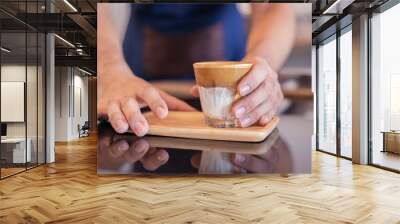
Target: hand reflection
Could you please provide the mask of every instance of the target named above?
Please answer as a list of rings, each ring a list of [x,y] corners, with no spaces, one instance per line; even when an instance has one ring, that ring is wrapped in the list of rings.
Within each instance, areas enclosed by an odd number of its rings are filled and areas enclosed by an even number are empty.
[[[238,154],[237,154],[232,154],[231,159],[232,159],[232,163],[236,166],[236,170],[241,172],[258,173],[271,173],[275,171],[276,170],[274,161],[269,160],[269,159],[267,154],[261,155]]]
[[[163,137],[149,137],[141,138],[131,135],[118,135],[110,128],[108,129],[104,128],[99,130],[98,149],[98,171],[106,173],[132,173],[146,171],[153,171],[169,173],[176,173],[185,172],[189,173],[212,174],[253,173],[292,173],[293,169],[293,164],[291,152],[281,138],[277,134],[275,139],[272,134],[267,141],[255,144],[215,142],[211,141],[209,142],[190,140],[183,140],[171,139]],[[193,150],[180,150],[184,148]],[[191,164],[188,164],[188,159],[190,159]],[[167,151],[162,147],[168,147]],[[204,150],[201,154],[198,150]],[[190,147],[192,143],[194,150]]]
[[[99,142],[103,147],[103,156],[109,157],[108,161],[112,160],[114,164],[119,164],[120,166],[124,164],[129,163],[141,162],[144,168],[149,171],[153,171],[157,169],[166,163],[169,159],[169,155],[167,151],[163,149],[154,148],[150,147],[150,145],[147,140],[138,138],[134,139],[130,136],[126,137],[118,135],[114,135],[108,142]]]
[[[213,173],[288,173],[292,172],[292,161],[290,153],[286,144],[280,137],[269,150],[264,153],[255,155],[255,154],[234,153],[205,151],[192,156],[191,161],[192,166],[200,170],[198,172]]]
[[[258,173],[288,173],[292,171],[292,165],[291,156],[289,152],[288,147],[284,141],[280,137],[273,146],[266,153],[258,155],[244,154],[236,153],[231,155],[231,162],[235,165],[237,170],[241,172]]]

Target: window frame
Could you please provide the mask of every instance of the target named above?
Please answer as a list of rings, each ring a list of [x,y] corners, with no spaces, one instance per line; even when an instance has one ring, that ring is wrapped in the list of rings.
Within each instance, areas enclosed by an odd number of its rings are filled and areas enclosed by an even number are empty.
[[[316,147],[316,151],[322,152],[331,155],[348,160],[352,160],[352,158],[342,155],[341,150],[341,130],[340,107],[341,100],[340,93],[341,70],[340,63],[341,58],[340,55],[340,37],[348,32],[352,31],[352,22],[339,29],[334,33],[326,38],[320,41],[316,45],[316,58],[315,56],[316,64],[316,117],[316,133],[315,137]],[[331,41],[336,41],[336,62],[335,60],[336,66],[336,153],[329,152],[325,150],[320,148],[319,139],[319,124],[320,120],[319,115],[319,104],[320,98],[319,100],[320,87],[319,76],[320,78],[319,71],[319,52],[318,50],[321,44],[325,44]]]
[[[368,109],[367,113],[368,119],[368,146],[367,159],[368,165],[379,168],[385,170],[397,173],[400,173],[400,168],[399,170],[382,165],[373,162],[373,137],[372,122],[373,116],[372,109],[373,105],[372,98],[373,90],[372,86],[373,70],[372,63],[373,65],[372,57],[373,59],[373,51],[372,49],[373,45],[372,24],[372,20],[375,14],[381,14],[395,6],[400,5],[400,0],[388,0],[383,4],[378,7],[368,11],[368,67],[367,72],[368,70]]]
[[[0,180],[2,180],[27,171],[34,168],[38,167],[47,163],[47,109],[46,111],[47,105],[47,46],[48,42],[47,37],[48,33],[37,29],[17,18],[7,11],[0,7],[1,12],[9,16],[9,17],[22,25],[23,29],[15,31],[25,35],[25,61],[25,65],[24,109],[24,128],[25,132],[24,136],[25,142],[25,164],[24,169],[5,176],[2,172],[2,168],[0,165]],[[35,93],[36,101],[36,122],[34,122],[36,126],[36,136],[31,137],[36,139],[37,143],[36,148],[36,160],[34,164],[28,164],[28,155],[27,151],[28,143],[28,132],[27,91],[27,86],[28,80],[27,76],[28,72],[28,34],[32,34],[36,36],[36,46],[35,50],[36,58],[34,64],[36,67],[35,71],[36,79],[36,89]],[[41,155],[43,162],[39,162],[39,112],[39,83],[38,79],[39,71],[39,41],[41,41],[42,47],[41,51],[42,55],[41,56],[44,61],[41,72],[43,85],[44,89],[42,95],[43,97],[41,106],[43,110],[44,114],[41,121],[43,126],[43,142],[42,149],[43,155]],[[30,3],[36,3],[36,13],[39,13],[39,2],[44,2],[40,0],[35,0]],[[2,34],[11,32],[0,30],[0,45],[2,45]],[[1,70],[3,59],[0,52],[0,83],[1,81]],[[25,16],[29,13],[27,9],[27,0],[21,2],[25,4]],[[46,7],[45,12],[48,12],[48,7]],[[0,145],[0,156],[1,154],[1,143]],[[43,38],[39,38],[40,35]],[[1,110],[1,104],[0,106],[0,112]],[[2,123],[0,118],[0,124]]]

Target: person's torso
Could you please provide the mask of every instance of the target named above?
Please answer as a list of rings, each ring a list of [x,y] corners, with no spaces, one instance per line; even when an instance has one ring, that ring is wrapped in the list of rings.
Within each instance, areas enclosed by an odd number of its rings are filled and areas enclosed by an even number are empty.
[[[232,60],[239,60],[244,56],[246,40],[246,35],[244,22],[234,4],[158,4],[154,5],[144,4],[134,4],[132,7],[132,15],[128,27],[124,42],[124,52],[127,62],[135,74],[147,80],[168,79],[193,79],[193,69],[192,64],[199,61]]]

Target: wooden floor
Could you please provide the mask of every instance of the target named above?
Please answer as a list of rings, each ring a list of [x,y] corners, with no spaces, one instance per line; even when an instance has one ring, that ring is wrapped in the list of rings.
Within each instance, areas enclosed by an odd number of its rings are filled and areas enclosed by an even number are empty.
[[[1,173],[2,177],[6,177],[12,175],[23,171],[26,170],[25,167],[23,168],[1,168]]]
[[[373,162],[376,164],[387,167],[397,170],[400,170],[400,155],[398,154],[393,153],[389,152],[374,151],[373,158]]]
[[[372,167],[353,165],[348,161],[318,152],[313,152],[313,174],[285,177],[275,176],[232,178],[167,177],[159,178],[119,176],[109,177],[97,177],[96,172],[96,142],[94,136],[81,141],[57,145],[57,163],[40,167],[4,180],[0,181],[0,223],[39,223],[43,222],[56,223],[251,223],[400,223],[400,175]]]

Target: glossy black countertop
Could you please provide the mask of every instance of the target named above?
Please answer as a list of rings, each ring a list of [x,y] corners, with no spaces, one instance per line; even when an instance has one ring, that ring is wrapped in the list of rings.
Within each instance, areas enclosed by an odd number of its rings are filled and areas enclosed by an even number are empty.
[[[109,124],[103,123],[99,124],[97,159],[97,174],[102,175],[113,175],[117,174],[132,175],[154,174],[165,175],[201,175],[264,174],[303,174],[311,172],[311,147],[312,121],[296,116],[281,116],[281,120],[276,130],[262,142],[254,143],[207,140],[149,136],[140,137],[130,134],[122,135],[115,133]]]

